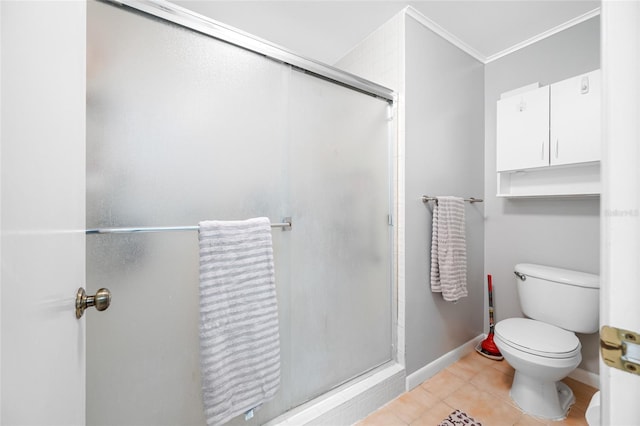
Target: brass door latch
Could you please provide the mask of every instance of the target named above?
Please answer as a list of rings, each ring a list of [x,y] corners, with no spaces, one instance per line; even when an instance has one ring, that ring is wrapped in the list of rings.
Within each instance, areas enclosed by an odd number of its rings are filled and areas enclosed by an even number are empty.
[[[607,326],[602,326],[600,333],[600,341],[601,353],[603,360],[608,366],[635,374],[640,375],[640,334],[630,331]]]

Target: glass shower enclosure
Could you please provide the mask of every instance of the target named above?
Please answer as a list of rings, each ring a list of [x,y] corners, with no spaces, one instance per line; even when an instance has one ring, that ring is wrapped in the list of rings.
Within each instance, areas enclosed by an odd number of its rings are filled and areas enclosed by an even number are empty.
[[[174,23],[118,5],[92,1],[88,5],[87,82],[87,228],[194,226],[203,220],[233,220],[264,216],[277,223],[291,217],[291,230],[273,229],[273,235],[281,347],[281,388],[276,398],[263,406],[252,420],[236,419],[231,424],[262,424],[393,359],[392,233],[390,223],[390,103]],[[114,296],[108,312],[87,317],[87,424],[152,425],[205,424],[200,391],[199,351],[198,240],[197,231],[106,234],[86,235],[88,292],[107,286]]]

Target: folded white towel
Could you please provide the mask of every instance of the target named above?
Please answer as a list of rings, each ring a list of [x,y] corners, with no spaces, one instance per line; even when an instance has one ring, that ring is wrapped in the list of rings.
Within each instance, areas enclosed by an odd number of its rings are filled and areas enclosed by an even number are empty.
[[[219,425],[266,402],[277,393],[280,383],[280,357],[278,316],[270,222],[268,218],[257,218],[244,221],[207,221],[199,223],[200,277],[200,339],[203,399],[207,425]]]
[[[467,295],[466,269],[467,271],[465,229],[465,210],[464,199],[457,197],[438,197],[433,212],[431,259],[431,288],[433,292],[441,292],[445,301],[455,301]]]

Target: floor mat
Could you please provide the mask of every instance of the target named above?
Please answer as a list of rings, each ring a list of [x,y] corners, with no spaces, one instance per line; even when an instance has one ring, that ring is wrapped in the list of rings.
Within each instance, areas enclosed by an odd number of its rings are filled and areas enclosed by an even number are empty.
[[[480,422],[478,422],[464,412],[460,410],[455,410],[446,418],[440,422],[438,426],[458,426],[462,425],[467,426],[482,426]]]

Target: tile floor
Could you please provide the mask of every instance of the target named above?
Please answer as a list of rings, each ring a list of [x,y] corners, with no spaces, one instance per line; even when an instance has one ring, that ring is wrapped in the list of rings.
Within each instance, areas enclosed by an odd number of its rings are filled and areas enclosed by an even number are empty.
[[[455,409],[461,409],[484,426],[523,425],[531,426],[552,425],[556,426],[573,425],[587,425],[585,418],[585,411],[596,389],[569,378],[562,380],[571,387],[576,397],[576,402],[570,410],[568,418],[563,421],[547,421],[526,415],[519,410],[509,396],[509,392],[514,372],[506,361],[493,361],[473,352],[412,390],[403,394],[358,423],[357,426],[436,426]]]

